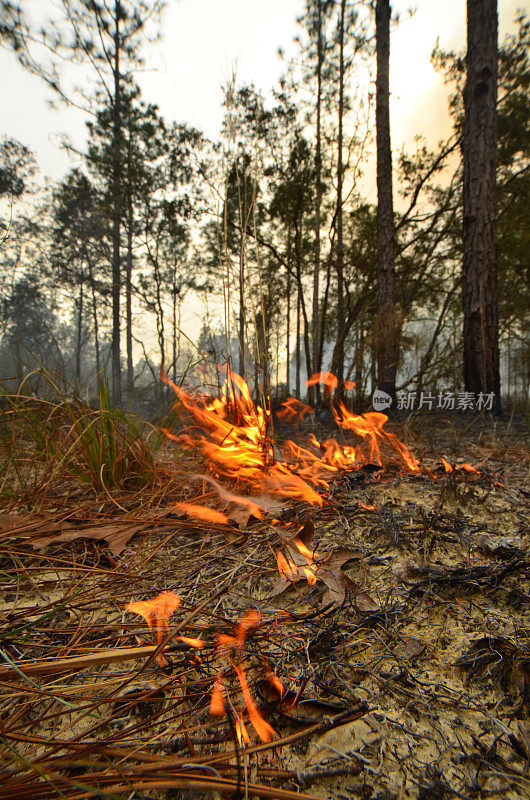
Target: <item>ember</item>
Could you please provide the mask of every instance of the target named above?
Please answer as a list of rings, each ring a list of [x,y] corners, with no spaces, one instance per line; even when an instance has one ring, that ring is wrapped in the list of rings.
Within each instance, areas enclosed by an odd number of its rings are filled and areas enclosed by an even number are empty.
[[[459,470],[462,470],[471,474],[479,474],[479,470],[470,464],[465,462],[458,465],[454,468],[445,458],[441,457],[440,458],[446,472],[448,473]]]

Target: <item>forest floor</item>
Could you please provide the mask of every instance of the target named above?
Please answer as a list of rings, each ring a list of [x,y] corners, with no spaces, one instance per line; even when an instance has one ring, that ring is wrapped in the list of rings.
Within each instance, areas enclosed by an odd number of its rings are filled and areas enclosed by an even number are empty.
[[[96,498],[88,490],[65,487],[36,506],[9,501],[0,512],[0,644],[3,664],[0,668],[1,798],[198,798],[205,797],[336,798],[444,800],[448,798],[527,798],[530,793],[530,567],[528,529],[530,453],[525,425],[426,416],[393,428],[430,472],[411,473],[390,462],[379,472],[366,469],[341,474],[331,485],[321,510],[288,501],[276,515],[281,523],[234,517],[230,526],[182,519],[166,499],[155,506],[139,495]],[[182,602],[170,619],[171,638],[164,637],[165,658],[142,617],[124,609],[132,601],[151,599],[164,590],[178,593]],[[241,684],[245,674],[256,706],[275,731],[272,741],[260,742],[242,709]],[[314,554],[316,585],[309,585],[291,544],[296,533]],[[280,547],[298,564],[301,579],[290,582],[279,577],[275,555]],[[225,691],[224,716],[210,714],[211,690],[222,673]],[[238,714],[245,720],[250,742],[239,747],[235,736]],[[261,617],[242,634],[236,623],[254,607]],[[452,465],[469,462],[479,472],[443,471],[441,455]],[[181,501],[191,492],[184,473],[177,487]],[[273,672],[285,687],[283,699],[272,685]],[[221,635],[236,636],[232,647],[221,647]],[[176,636],[200,638],[198,647]]]

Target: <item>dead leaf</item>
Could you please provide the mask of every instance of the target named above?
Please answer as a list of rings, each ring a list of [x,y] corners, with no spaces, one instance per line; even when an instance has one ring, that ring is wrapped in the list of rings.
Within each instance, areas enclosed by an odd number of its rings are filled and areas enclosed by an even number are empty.
[[[245,531],[249,525],[249,521],[257,522],[258,520],[249,508],[245,506],[238,505],[230,502],[225,511],[227,517],[230,522],[235,523],[240,531]]]
[[[31,541],[30,544],[37,549],[41,549],[53,543],[62,542],[71,542],[82,538],[96,540],[105,540],[108,544],[111,551],[115,556],[119,555],[124,549],[131,538],[144,527],[144,525],[132,524],[108,524],[100,526],[95,526],[83,528],[77,528],[63,525],[60,531],[51,535],[36,539]]]
[[[25,515],[2,513],[0,516],[0,530],[3,535],[7,537],[12,536],[19,536],[30,533],[32,536],[37,533],[51,533],[61,531],[67,523],[65,521],[57,520],[57,516],[47,515]]]
[[[277,515],[281,512],[282,506],[276,499],[266,496],[259,497],[251,495],[243,497],[245,504],[232,501],[229,502],[224,511],[229,521],[235,523],[240,531],[244,532],[254,522],[259,521],[257,516],[253,513],[252,504],[256,505],[266,513],[272,515]],[[228,542],[242,539],[240,537],[225,531],[225,537]]]
[[[419,657],[426,649],[426,644],[416,639],[411,639],[407,641],[398,643],[392,652],[398,659],[407,660],[413,660]]]
[[[368,612],[379,611],[380,608],[378,603],[367,593],[362,591],[356,594],[354,598],[354,603],[358,610],[364,612]]]
[[[305,545],[309,547],[312,541],[315,532],[313,519],[308,518],[305,523],[301,531],[296,535]]]
[[[344,565],[353,561],[357,561],[365,557],[365,554],[358,550],[341,549],[336,551],[332,551],[321,558],[316,557],[315,560],[317,567],[315,574],[318,580],[322,581],[326,586],[326,591],[322,600],[323,606],[332,603],[339,606],[344,600],[346,592],[347,586],[346,576],[342,569]]]
[[[324,584],[326,588],[322,600],[323,607],[332,604],[338,607],[344,600],[347,587],[347,577],[341,568],[348,562],[360,560],[366,556],[362,551],[343,548],[323,553],[313,550],[313,562],[309,561],[307,556],[298,550],[294,541],[290,539],[285,542],[284,549],[286,557],[298,568],[298,574],[291,579],[281,576],[274,586],[270,596],[277,596],[295,583],[306,581],[306,575],[304,571],[310,568],[316,579]],[[296,536],[310,551],[314,530],[314,524],[310,518]]]

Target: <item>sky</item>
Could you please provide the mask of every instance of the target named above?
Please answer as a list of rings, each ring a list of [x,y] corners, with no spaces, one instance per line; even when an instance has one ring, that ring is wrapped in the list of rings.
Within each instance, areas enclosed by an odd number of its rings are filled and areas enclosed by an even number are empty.
[[[303,12],[304,0],[169,0],[162,21],[162,40],[149,50],[149,69],[137,77],[146,100],[157,104],[168,122],[177,121],[194,125],[212,139],[217,138],[222,118],[222,91],[235,69],[239,84],[253,84],[266,95],[285,69],[285,63],[277,55],[281,47],[287,56],[296,54],[293,38],[298,34],[297,17]],[[416,134],[423,134],[432,147],[452,130],[447,107],[448,89],[430,63],[430,54],[438,39],[443,49],[465,49],[465,0],[415,0],[393,0],[392,9],[401,19],[391,32],[391,132],[394,153],[404,146],[413,147]],[[48,104],[51,94],[36,77],[27,74],[10,54],[0,49],[0,101],[2,110],[0,133],[16,138],[35,151],[41,174],[57,180],[74,165],[60,146],[61,132],[66,132],[74,144],[82,151],[86,138],[86,115],[74,108],[52,110]],[[181,326],[195,340],[205,313],[200,300],[196,299],[188,305]],[[512,28],[516,10],[522,0],[499,0],[499,40]],[[368,167],[361,186],[370,201],[376,200],[374,164]],[[54,0],[26,0],[43,15]]]
[[[294,53],[293,39],[297,32],[296,20],[303,9],[303,0],[169,0],[162,21],[162,39],[149,52],[150,69],[138,77],[146,99],[157,104],[168,121],[184,121],[197,127],[214,139],[218,132],[222,115],[221,104],[222,90],[235,67],[239,83],[253,83],[266,94],[282,73],[284,64],[277,55],[280,47],[288,54]],[[451,130],[447,110],[447,89],[430,64],[430,54],[437,40],[444,49],[463,49],[465,45],[465,0],[408,0],[393,0],[393,12],[400,15],[400,23],[391,33],[391,113],[393,150],[412,144],[415,135],[422,133],[432,145]],[[0,133],[19,139],[36,153],[41,172],[57,180],[70,166],[68,156],[60,148],[60,133],[66,131],[75,143],[81,146],[85,140],[85,115],[76,109],[51,110],[48,105],[51,94],[36,77],[26,74],[10,54],[0,49],[0,95],[2,114]],[[500,40],[512,24],[520,0],[498,0]],[[52,0],[33,0],[33,6],[43,13]]]

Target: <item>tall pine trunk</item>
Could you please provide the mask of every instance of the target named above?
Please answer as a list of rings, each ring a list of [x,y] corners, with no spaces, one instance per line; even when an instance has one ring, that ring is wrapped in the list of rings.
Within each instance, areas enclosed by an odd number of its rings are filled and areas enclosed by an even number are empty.
[[[314,226],[315,232],[313,285],[312,320],[312,372],[316,372],[319,359],[320,319],[319,297],[320,285],[320,270],[321,248],[320,237],[321,225],[322,185],[321,119],[322,105],[322,72],[324,56],[324,47],[322,31],[322,0],[317,0],[317,87],[316,110],[316,143],[315,166],[315,221]],[[320,401],[320,388],[318,383],[315,387],[317,403]],[[309,387],[309,396],[311,401],[313,400],[312,391],[313,387]]]
[[[134,172],[132,160],[133,156],[133,134],[131,121],[129,118],[127,144],[127,194],[126,198],[127,208],[127,246],[125,268],[126,321],[126,381],[127,395],[131,399],[134,389],[133,343],[132,330],[132,290],[133,258],[134,214],[134,189],[133,178]]]
[[[389,70],[391,9],[389,0],[376,0],[376,55],[377,65],[376,88],[376,130],[378,210],[377,215],[378,303],[378,311],[375,329],[375,349],[377,361],[377,386],[395,399],[395,385],[399,354],[400,325],[395,305],[395,238],[392,191],[392,165],[389,104]]]
[[[172,289],[172,353],[173,381],[177,383],[177,362],[179,353],[178,330],[178,305],[179,291],[174,281]]]
[[[121,403],[122,395],[121,372],[120,330],[120,301],[121,279],[120,248],[120,230],[122,209],[121,196],[121,93],[120,66],[120,25],[122,13],[120,0],[115,0],[114,15],[114,63],[113,67],[114,77],[113,122],[113,222],[112,247],[112,377],[114,400],[117,404]]]
[[[297,284],[297,295],[296,318],[296,334],[295,357],[295,366],[296,370],[295,375],[295,396],[300,399],[301,391],[301,352],[300,348],[301,332],[301,307],[300,286]]]
[[[339,400],[344,396],[344,335],[345,317],[344,294],[344,255],[343,232],[343,129],[344,105],[344,27],[346,0],[341,0],[339,24],[339,101],[338,105],[337,178],[336,220],[337,240],[336,268],[337,280],[337,337],[333,354],[331,371],[336,375],[338,382],[334,397]]]
[[[239,374],[246,380],[246,370],[247,366],[246,361],[246,319],[245,296],[246,272],[247,246],[247,228],[250,209],[247,208],[247,186],[248,176],[246,159],[243,157],[242,182],[242,188],[239,178],[239,167],[236,163],[236,174],[238,178],[239,224],[240,229],[239,268],[238,284],[239,298]]]
[[[81,281],[79,289],[78,310],[77,338],[76,347],[76,360],[75,375],[78,386],[81,384],[81,355],[82,347],[84,302],[84,283]]]
[[[97,309],[96,287],[91,258],[87,257],[88,272],[91,290],[92,310],[92,314],[94,329],[94,338],[96,362],[96,370],[99,377],[101,370],[100,344],[99,342],[99,325]]]
[[[494,410],[500,413],[500,392],[496,247],[496,158],[497,136],[496,106],[497,96],[497,0],[467,0],[467,79],[464,94],[465,117],[463,139],[463,310],[464,314],[463,335],[464,352],[463,357],[465,390],[476,393],[494,393]]]
[[[132,341],[132,283],[133,261],[133,223],[134,225],[132,195],[129,191],[127,215],[127,248],[125,285],[126,293],[126,347],[127,369],[127,392],[130,398],[134,389],[134,375]]]
[[[290,393],[290,347],[291,325],[291,275],[289,271],[287,273],[287,298],[286,321],[286,391],[288,397]],[[291,265],[291,228],[289,223],[287,242],[287,254],[288,264]]]

